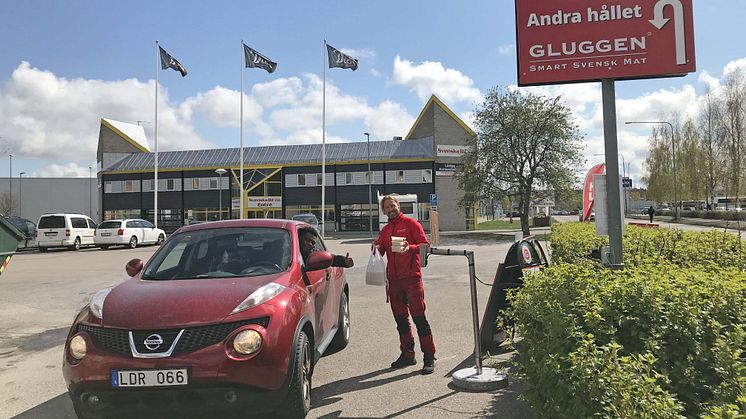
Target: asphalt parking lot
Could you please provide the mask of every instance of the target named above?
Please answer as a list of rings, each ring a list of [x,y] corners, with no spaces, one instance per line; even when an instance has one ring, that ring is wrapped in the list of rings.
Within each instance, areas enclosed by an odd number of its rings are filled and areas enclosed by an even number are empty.
[[[365,286],[364,278],[369,252],[369,238],[341,238],[326,241],[331,251],[341,254],[349,252],[357,264],[347,271],[351,292],[352,337],[350,345],[343,351],[322,358],[317,365],[313,381],[311,418],[390,417],[531,417],[527,406],[517,399],[522,384],[514,380],[507,389],[485,393],[471,393],[458,390],[451,385],[451,373],[461,368],[473,366],[473,345],[467,263],[464,256],[433,256],[424,272],[428,315],[436,343],[438,360],[436,373],[430,376],[420,376],[421,354],[418,349],[418,365],[404,370],[390,370],[389,365],[398,355],[398,339],[393,319],[382,287]],[[157,248],[150,246],[133,249],[86,249],[79,251],[21,252],[15,256],[0,281],[0,418],[75,418],[65,387],[60,369],[64,339],[73,317],[97,290],[126,280],[125,263],[132,258],[147,259]],[[440,247],[475,250],[476,274],[483,280],[491,280],[499,262],[503,261],[510,242],[449,236]],[[489,293],[488,287],[479,284],[480,316]]]

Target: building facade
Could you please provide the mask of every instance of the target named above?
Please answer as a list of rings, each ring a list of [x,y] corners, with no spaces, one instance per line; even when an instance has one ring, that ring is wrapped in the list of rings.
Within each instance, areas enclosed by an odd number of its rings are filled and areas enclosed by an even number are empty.
[[[161,152],[158,156],[158,225],[169,231],[190,223],[232,218],[288,218],[300,213],[313,213],[326,223],[325,231],[368,231],[372,219],[372,229],[378,230],[378,196],[388,194],[416,194],[418,219],[428,230],[432,195],[436,195],[440,230],[462,230],[474,228],[476,211],[468,205],[461,205],[463,196],[455,176],[469,140],[475,133],[433,95],[405,138],[384,141],[326,144],[326,177],[325,206],[321,207],[322,168],[320,144],[252,147],[244,148],[244,206],[240,206],[240,152],[239,148]],[[155,191],[154,175],[155,155],[150,152],[142,126],[102,118],[98,146],[98,198],[102,219],[134,217],[155,221],[154,201]]]

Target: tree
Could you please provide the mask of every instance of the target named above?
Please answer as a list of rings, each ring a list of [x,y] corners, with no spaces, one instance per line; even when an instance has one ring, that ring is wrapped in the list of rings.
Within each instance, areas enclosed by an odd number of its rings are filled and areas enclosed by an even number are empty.
[[[13,214],[13,209],[17,204],[16,200],[12,198],[8,192],[2,192],[0,195],[0,215],[4,215],[8,216]]]
[[[718,114],[718,119],[723,132],[723,149],[728,167],[726,189],[726,193],[730,190],[735,197],[737,202],[741,192],[744,162],[744,155],[743,148],[746,143],[746,109],[744,105],[746,98],[746,82],[742,71],[736,70],[726,78]]]
[[[481,107],[475,110],[475,123],[477,136],[471,140],[472,148],[463,158],[464,168],[459,174],[459,183],[468,196],[507,197],[519,203],[521,226],[524,235],[529,235],[529,213],[532,194],[535,189],[567,190],[577,184],[575,174],[582,159],[580,153],[582,137],[568,107],[561,104],[561,96],[550,98],[531,92],[505,90],[495,87],[489,91]]]
[[[717,114],[717,104],[712,92],[708,90],[700,107],[698,118],[699,125],[698,130],[705,161],[705,197],[708,211],[714,207],[714,202],[715,192],[720,185],[720,180],[722,177],[722,169],[723,165],[719,150],[718,133],[719,129]]]

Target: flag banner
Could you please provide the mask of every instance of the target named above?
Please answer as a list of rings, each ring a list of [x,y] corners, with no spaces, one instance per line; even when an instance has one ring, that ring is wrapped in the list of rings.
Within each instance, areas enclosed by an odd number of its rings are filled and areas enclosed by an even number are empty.
[[[582,221],[587,221],[589,220],[594,209],[595,199],[593,176],[597,174],[605,174],[605,163],[595,165],[591,168],[586,176],[583,191],[583,200]]]
[[[161,61],[162,69],[170,68],[175,70],[179,72],[183,77],[187,75],[187,71],[183,65],[169,54],[161,47],[159,46]]]
[[[358,68],[358,60],[352,57],[341,52],[335,48],[328,44],[327,45],[328,58],[329,64],[329,68],[341,68],[345,69],[348,68],[354,71]]]
[[[260,68],[265,70],[269,73],[273,73],[277,67],[277,63],[272,61],[257,51],[251,48],[244,44],[245,64],[247,68]]]

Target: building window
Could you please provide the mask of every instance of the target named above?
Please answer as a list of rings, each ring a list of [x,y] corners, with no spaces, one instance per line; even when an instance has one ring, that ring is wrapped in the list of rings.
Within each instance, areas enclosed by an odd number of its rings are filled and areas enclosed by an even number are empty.
[[[321,184],[322,186],[322,180],[323,178],[321,173],[317,173],[319,174],[316,174],[316,184],[320,186]]]
[[[299,174],[298,177],[298,183],[297,181],[298,186],[305,186],[306,184],[306,179],[304,174]]]
[[[426,169],[422,170],[422,183],[432,183],[432,170],[430,169]]]
[[[396,183],[405,183],[405,172],[404,170],[400,170],[398,171],[397,172],[396,179]]]
[[[175,184],[174,179],[167,179],[166,185],[166,189],[169,190],[175,190]]]
[[[209,178],[209,189],[218,189],[218,179],[216,178]]]
[[[345,185],[349,185],[353,184],[353,174],[349,172],[347,173],[345,173],[345,179],[344,183]]]
[[[192,181],[192,189],[195,190],[199,190],[200,188],[200,178],[193,178]]]

